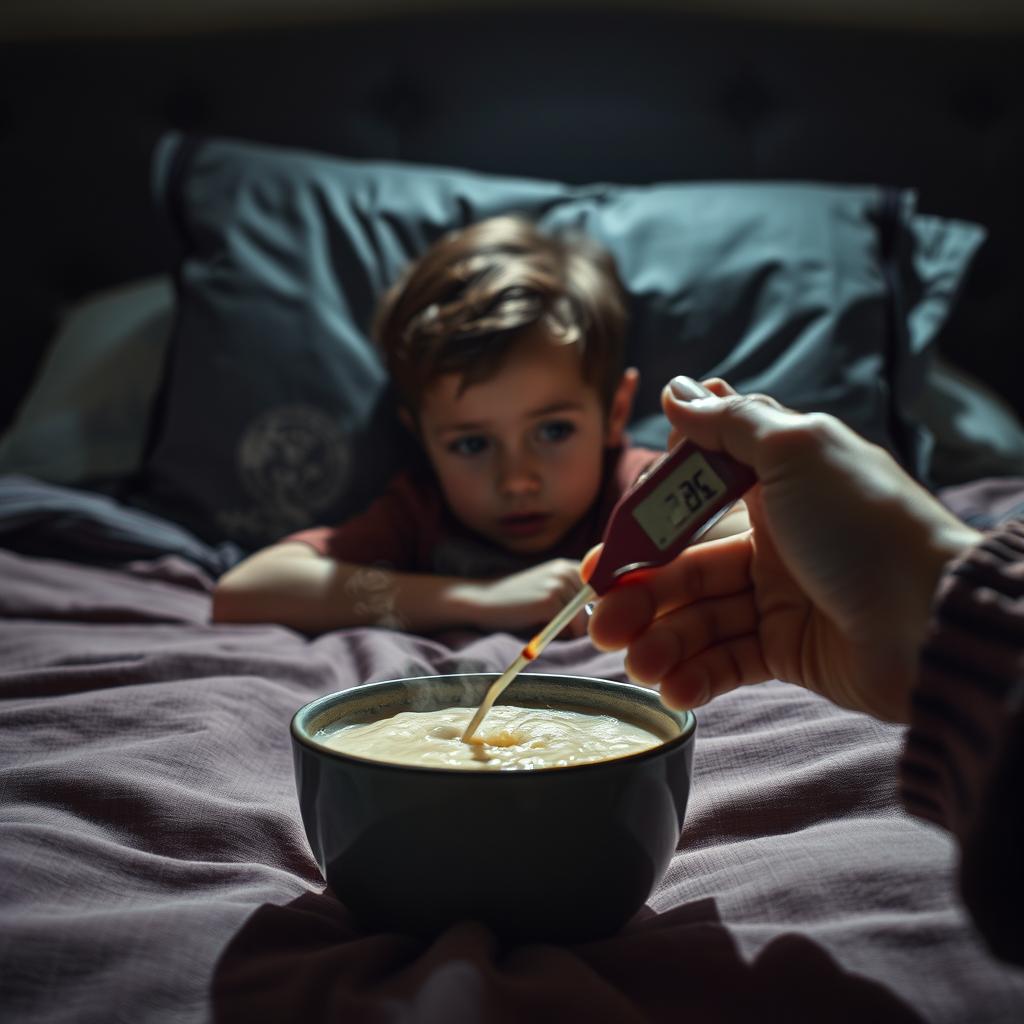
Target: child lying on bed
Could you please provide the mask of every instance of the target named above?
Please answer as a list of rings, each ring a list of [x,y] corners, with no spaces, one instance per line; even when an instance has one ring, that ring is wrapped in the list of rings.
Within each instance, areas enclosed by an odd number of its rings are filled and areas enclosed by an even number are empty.
[[[420,443],[426,463],[399,475],[365,512],[339,525],[302,531],[254,554],[222,577],[214,591],[213,621],[274,621],[311,633],[348,626],[387,625],[422,633],[461,625],[487,630],[529,630],[549,620],[579,588],[579,559],[599,540],[615,500],[660,453],[630,446],[625,433],[638,381],[637,370],[623,367],[626,314],[624,295],[610,254],[585,238],[554,238],[516,217],[496,217],[446,235],[413,264],[379,305],[375,333],[398,396],[402,419]],[[745,509],[739,508],[715,529],[718,536],[746,527]],[[569,628],[577,636],[586,629],[581,618]]]

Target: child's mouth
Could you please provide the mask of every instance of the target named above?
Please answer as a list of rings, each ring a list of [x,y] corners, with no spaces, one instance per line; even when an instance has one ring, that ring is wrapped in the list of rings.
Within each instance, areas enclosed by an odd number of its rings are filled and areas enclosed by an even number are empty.
[[[548,514],[536,513],[535,514],[513,515],[502,517],[499,522],[504,533],[518,536],[530,536],[543,531],[549,519]]]

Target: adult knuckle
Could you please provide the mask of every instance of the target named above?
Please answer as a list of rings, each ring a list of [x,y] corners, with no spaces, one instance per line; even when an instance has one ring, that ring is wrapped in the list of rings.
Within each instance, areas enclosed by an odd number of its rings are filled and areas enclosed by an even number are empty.
[[[826,450],[836,443],[838,431],[842,429],[841,423],[828,413],[812,412],[805,414],[795,414],[764,437],[763,441],[765,445],[776,450],[778,456],[789,461],[799,461],[817,459]]]
[[[730,406],[734,412],[742,413],[751,410],[757,411],[762,406],[767,404],[767,396],[762,393],[756,392],[747,393],[730,396],[727,400]]]
[[[833,437],[838,430],[842,429],[840,421],[833,415],[819,411],[813,411],[806,414],[801,418],[804,422],[806,431],[820,443]]]

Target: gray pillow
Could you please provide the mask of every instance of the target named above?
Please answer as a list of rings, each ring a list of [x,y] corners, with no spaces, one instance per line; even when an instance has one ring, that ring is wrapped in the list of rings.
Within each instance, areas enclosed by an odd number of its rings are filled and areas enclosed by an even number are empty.
[[[72,485],[90,485],[123,479],[139,469],[153,400],[159,382],[174,312],[173,285],[168,276],[137,280],[93,295],[72,306],[63,317],[34,383],[20,406],[13,423],[0,441],[0,473],[23,473],[49,482]]]
[[[867,185],[831,186],[806,183],[571,185],[439,168],[348,160],[236,141],[166,136],[153,161],[156,192],[186,251],[178,273],[179,311],[139,502],[178,519],[209,541],[228,539],[253,548],[310,523],[338,521],[363,507],[409,454],[390,401],[384,371],[366,335],[378,297],[410,260],[448,229],[495,214],[518,211],[549,229],[581,228],[612,250],[629,294],[632,315],[627,356],[643,375],[633,436],[642,443],[663,444],[666,431],[657,400],[662,385],[675,373],[725,376],[740,388],[766,390],[796,408],[831,411],[920,470],[928,439],[907,414],[921,390],[926,355],[984,232],[974,225],[916,215],[913,193]]]

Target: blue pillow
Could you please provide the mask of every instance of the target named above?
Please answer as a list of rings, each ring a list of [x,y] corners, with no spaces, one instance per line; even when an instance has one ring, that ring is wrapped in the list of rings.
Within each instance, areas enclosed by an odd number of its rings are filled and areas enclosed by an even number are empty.
[[[336,522],[364,507],[411,452],[398,424],[381,361],[367,337],[377,300],[406,265],[448,229],[497,214],[517,211],[548,229],[579,228],[603,243],[615,256],[632,307],[627,357],[642,372],[632,436],[640,443],[661,445],[667,436],[657,396],[673,374],[723,375],[739,388],[767,391],[789,406],[832,412],[918,470],[927,452],[928,436],[908,415],[922,389],[926,358],[984,233],[978,226],[916,214],[913,193],[869,185],[832,186],[809,183],[695,183],[571,185],[443,168],[352,160],[231,140],[171,136],[162,139],[153,158],[156,194],[185,250],[178,272],[178,312],[138,502],[175,518],[209,541],[231,540],[252,549],[308,524]]]

